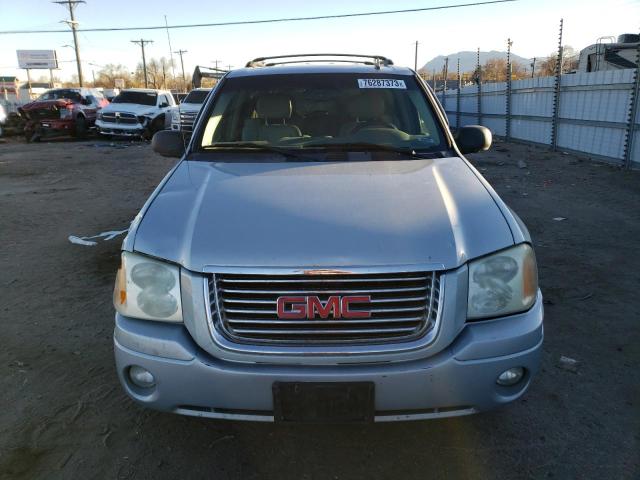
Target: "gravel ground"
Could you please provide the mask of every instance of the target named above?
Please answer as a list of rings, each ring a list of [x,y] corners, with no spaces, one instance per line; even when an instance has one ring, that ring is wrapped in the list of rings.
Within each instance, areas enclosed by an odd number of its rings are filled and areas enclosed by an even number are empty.
[[[530,228],[537,252],[546,311],[543,365],[528,394],[514,404],[494,412],[456,419],[366,426],[289,426],[204,420],[144,410],[125,397],[116,378],[112,352],[113,309],[110,301],[121,237],[89,247],[69,243],[69,235],[87,236],[125,228],[174,161],[155,156],[148,145],[139,143],[63,142],[24,144],[16,141],[0,144],[0,267],[2,347],[0,351],[0,479],[46,478],[122,479],[199,478],[233,479],[480,478],[640,478],[640,347],[638,301],[640,262],[640,174],[533,147],[499,143],[489,152],[473,156],[473,161]],[[578,361],[570,366],[560,361],[562,356]]]

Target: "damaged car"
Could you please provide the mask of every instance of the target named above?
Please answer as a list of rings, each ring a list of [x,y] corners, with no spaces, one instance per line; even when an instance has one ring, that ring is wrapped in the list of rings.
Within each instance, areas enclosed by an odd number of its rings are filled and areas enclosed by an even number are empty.
[[[24,131],[26,141],[37,141],[46,137],[62,136],[70,135],[80,139],[85,138],[89,131],[95,128],[95,123],[98,112],[109,103],[98,90],[85,88],[61,88],[48,90],[34,101],[24,105],[19,109],[20,115],[27,120]]]
[[[165,129],[165,117],[169,115],[171,108],[175,106],[175,101],[170,91],[150,89],[129,89],[123,91],[115,97],[110,105],[101,111],[96,123],[99,133],[106,136],[121,136],[151,138],[157,131]]]

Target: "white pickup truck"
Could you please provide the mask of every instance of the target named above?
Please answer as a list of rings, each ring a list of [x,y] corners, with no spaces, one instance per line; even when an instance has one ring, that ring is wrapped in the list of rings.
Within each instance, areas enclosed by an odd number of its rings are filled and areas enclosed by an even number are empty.
[[[171,130],[175,130],[190,134],[192,132],[195,119],[206,99],[211,89],[207,88],[196,88],[191,91],[178,106],[174,107],[171,112]]]
[[[110,105],[102,109],[96,120],[96,126],[100,134],[107,136],[132,136],[150,138],[156,132],[165,128],[165,117],[170,114],[171,108],[175,106],[175,101],[169,91],[149,89],[129,89],[123,91],[113,99]]]

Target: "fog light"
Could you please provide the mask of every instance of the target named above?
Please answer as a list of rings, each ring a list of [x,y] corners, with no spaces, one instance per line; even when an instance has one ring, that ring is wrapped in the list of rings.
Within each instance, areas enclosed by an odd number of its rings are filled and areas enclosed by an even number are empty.
[[[147,370],[140,366],[134,365],[129,368],[129,377],[132,382],[136,385],[142,388],[149,388],[155,385],[155,379],[153,375]]]
[[[499,385],[506,386],[511,386],[517,383],[523,378],[524,374],[524,369],[521,367],[513,367],[501,373],[498,377],[496,381]]]

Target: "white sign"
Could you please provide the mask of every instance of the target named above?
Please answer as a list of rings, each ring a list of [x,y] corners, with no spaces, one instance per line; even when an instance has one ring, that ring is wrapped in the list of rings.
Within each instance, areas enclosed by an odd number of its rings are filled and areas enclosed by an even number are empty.
[[[115,78],[114,81],[114,87],[120,89],[124,89],[125,87],[125,80],[122,78]]]
[[[404,80],[391,79],[387,78],[369,78],[365,79],[358,79],[358,85],[360,89],[367,88],[379,88],[402,89],[406,89],[406,86]]]
[[[17,50],[17,55],[19,67],[23,69],[57,69],[58,65],[56,51],[54,50]]]

